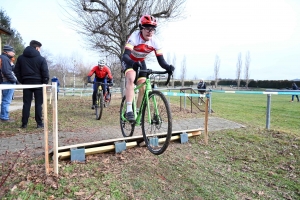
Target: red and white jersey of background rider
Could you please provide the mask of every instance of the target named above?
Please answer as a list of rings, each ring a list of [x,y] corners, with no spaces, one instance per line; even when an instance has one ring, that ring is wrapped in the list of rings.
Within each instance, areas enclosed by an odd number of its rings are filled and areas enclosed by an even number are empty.
[[[140,31],[136,31],[132,33],[132,34],[129,38],[125,46],[125,49],[131,50],[130,58],[134,61],[136,62],[139,61],[143,61],[147,55],[153,51],[154,51],[156,56],[162,55],[162,48],[159,42],[155,36],[153,35],[151,39],[149,41],[145,41]]]

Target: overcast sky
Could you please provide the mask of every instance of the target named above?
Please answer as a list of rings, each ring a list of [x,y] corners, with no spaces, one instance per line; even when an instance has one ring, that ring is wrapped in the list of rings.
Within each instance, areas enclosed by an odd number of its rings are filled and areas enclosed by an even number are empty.
[[[251,58],[250,69],[250,78],[257,80],[280,80],[300,78],[300,0],[188,0],[185,19],[181,21],[165,24],[159,36],[164,47],[164,55],[176,56],[177,63],[175,64],[177,77],[180,72],[181,63],[184,56],[186,57],[187,77],[191,79],[198,78],[213,79],[215,58],[217,54],[221,60],[219,78],[236,78],[236,65],[239,53],[241,52],[244,67],[245,56],[248,50]],[[66,23],[62,20],[63,16],[62,11],[56,0],[32,0],[28,1],[14,0],[2,0],[0,5],[11,19],[11,26],[20,33],[27,47],[30,40],[34,39],[42,42],[43,48],[55,55],[70,55],[74,52],[82,56],[82,60],[96,64],[100,57],[97,53],[86,50],[79,35],[68,27]],[[154,63],[148,65],[154,68]],[[245,76],[242,71],[242,78]]]

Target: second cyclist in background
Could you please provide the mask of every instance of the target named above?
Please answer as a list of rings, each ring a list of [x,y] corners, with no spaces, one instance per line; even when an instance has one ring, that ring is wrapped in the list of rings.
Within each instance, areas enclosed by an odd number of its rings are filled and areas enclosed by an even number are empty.
[[[109,67],[106,66],[104,60],[100,60],[97,66],[94,66],[88,74],[88,82],[91,82],[91,77],[94,73],[95,75],[93,88],[92,103],[92,107],[90,108],[94,109],[95,107],[96,99],[96,95],[98,87],[98,84],[95,82],[101,82],[105,84],[102,84],[103,92],[104,97],[106,92],[106,90],[109,94],[109,89],[106,83],[113,83],[113,77],[109,68]],[[105,95],[108,96],[109,98],[109,95]]]
[[[162,48],[158,40],[154,35],[157,25],[157,20],[153,16],[145,15],[140,18],[139,25],[139,30],[132,33],[127,42],[125,46],[125,51],[122,57],[122,70],[125,74],[126,80],[126,87],[125,92],[127,105],[126,118],[129,122],[134,122],[135,120],[132,108],[132,104],[134,92],[134,84],[138,85],[144,83],[146,79],[146,74],[140,73],[136,76],[138,68],[143,69],[147,69],[145,61],[145,57],[150,53],[154,51],[158,61],[159,65],[171,74],[172,74],[175,69],[172,65],[167,64],[163,56]],[[138,95],[137,104],[137,112],[140,106],[142,98],[144,94],[145,88],[141,88]]]

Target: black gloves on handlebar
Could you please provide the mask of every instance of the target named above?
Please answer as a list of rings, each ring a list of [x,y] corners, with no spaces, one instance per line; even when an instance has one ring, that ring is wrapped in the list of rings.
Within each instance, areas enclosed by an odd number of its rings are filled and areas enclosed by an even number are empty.
[[[140,68],[142,68],[142,66],[140,62],[135,62],[133,65],[133,69],[136,71]]]
[[[114,79],[108,79],[107,81],[109,84],[109,86],[113,86],[114,85],[113,80]]]
[[[93,83],[95,82],[91,81],[91,77],[89,76],[87,76],[88,82],[89,83]]]
[[[172,65],[169,65],[166,69],[166,70],[169,74],[173,74],[173,73],[175,69],[176,68]]]

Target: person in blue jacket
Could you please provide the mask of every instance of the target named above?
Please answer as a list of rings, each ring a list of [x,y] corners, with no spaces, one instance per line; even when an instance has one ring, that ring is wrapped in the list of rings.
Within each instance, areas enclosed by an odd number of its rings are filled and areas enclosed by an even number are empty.
[[[57,82],[57,99],[58,101],[58,96],[60,83],[57,77],[56,76],[53,76],[52,80],[51,78],[51,82]]]
[[[292,90],[299,90],[298,85],[297,87],[296,83],[293,83],[292,86]],[[292,100],[289,102],[293,102],[294,100],[294,96],[296,96],[298,102],[299,102],[299,98],[298,95],[292,95]]]

